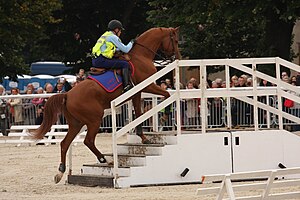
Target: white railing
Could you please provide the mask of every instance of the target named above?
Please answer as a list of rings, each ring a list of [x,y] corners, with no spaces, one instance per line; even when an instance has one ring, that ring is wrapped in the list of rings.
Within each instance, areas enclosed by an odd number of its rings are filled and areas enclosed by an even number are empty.
[[[289,187],[299,187],[300,183],[300,179],[296,178],[288,180],[282,179],[285,177],[289,177],[294,176],[299,177],[300,172],[300,168],[287,168],[289,169],[268,170],[260,171],[244,172],[228,174],[220,175],[213,175],[203,176],[201,181],[203,184],[216,182],[220,181],[217,187],[212,187],[198,188],[196,194],[199,195],[215,195],[216,199],[220,200],[224,198],[226,192],[230,200],[241,199],[281,199],[298,199],[300,195],[299,189],[295,189],[291,191],[285,192],[280,191],[277,192],[272,189],[275,189]],[[240,181],[242,180],[262,180],[264,181],[250,183],[246,184],[241,182],[237,182],[234,186],[231,181]],[[263,191],[258,195],[252,195],[248,192],[258,190]],[[241,193],[237,196],[236,192],[247,191],[248,194]]]
[[[300,95],[300,88],[297,87],[284,82],[280,78],[281,66],[284,66],[300,73],[300,66],[294,64],[277,57],[275,58],[253,58],[231,59],[187,60],[178,60],[172,63],[139,84],[131,90],[120,96],[111,102],[112,117],[113,143],[114,166],[115,184],[117,184],[118,173],[117,146],[117,139],[133,129],[139,124],[154,115],[160,110],[176,100],[176,104],[177,134],[180,134],[181,127],[180,112],[180,100],[187,98],[201,98],[201,105],[207,105],[207,98],[218,97],[226,97],[227,113],[227,127],[231,128],[232,115],[231,110],[231,104],[232,98],[234,98],[247,103],[253,105],[254,119],[254,129],[258,131],[259,127],[258,113],[260,108],[269,112],[271,112],[278,116],[279,129],[283,130],[283,118],[300,123],[300,119],[297,117],[282,111],[283,103],[281,99],[283,97],[291,99],[300,104],[300,98],[295,94],[289,93],[285,91],[293,91]],[[117,131],[116,126],[116,106],[120,105],[125,100],[140,92],[146,87],[164,75],[173,70],[175,70],[175,76],[176,80],[179,80],[179,67],[189,67],[191,66],[198,66],[200,69],[200,89],[186,90],[179,90],[179,81],[176,82],[176,86],[177,90],[167,99],[127,125],[123,128]],[[226,88],[210,89],[206,89],[207,77],[207,67],[225,66],[225,70]],[[230,78],[229,69],[234,68],[252,76],[253,83],[253,87],[230,88]],[[273,77],[258,71],[257,66],[263,64],[271,64],[275,67],[276,77]],[[273,107],[268,104],[265,104],[258,101],[258,96],[267,96],[269,95],[276,96],[278,103],[277,107]],[[257,79],[264,79],[271,83],[276,84],[276,87],[257,87]],[[206,133],[207,125],[207,117],[201,117],[201,125],[202,133]],[[206,116],[207,112],[207,106],[201,106],[200,113],[201,116]]]
[[[116,123],[116,107],[126,100],[132,97],[137,93],[141,92],[145,88],[156,81],[156,80],[160,78],[164,75],[175,69],[176,69],[176,77],[179,81],[179,68],[177,67],[178,59],[172,63],[158,72],[154,74],[139,84],[129,91],[121,95],[111,102],[112,124],[112,137],[114,165],[114,172],[115,184],[117,184],[116,179],[117,181],[118,175],[118,161],[117,156],[118,158],[117,147],[117,139],[125,134],[132,129],[158,112],[158,111],[167,106],[171,103],[176,100],[178,109],[180,107],[179,96],[179,88],[178,86],[176,92],[163,102],[160,104],[155,106],[150,110],[134,120],[119,130],[117,132]],[[180,135],[179,131],[178,132]]]

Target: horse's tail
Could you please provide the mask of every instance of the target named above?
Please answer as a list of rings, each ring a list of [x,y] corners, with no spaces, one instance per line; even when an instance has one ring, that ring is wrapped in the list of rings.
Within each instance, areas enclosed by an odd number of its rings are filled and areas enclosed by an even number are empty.
[[[57,118],[58,114],[62,112],[66,102],[66,94],[58,94],[50,97],[47,101],[44,108],[44,112],[43,119],[42,123],[39,128],[31,133],[31,136],[35,139],[42,139],[49,130],[50,132],[51,127],[57,120]]]

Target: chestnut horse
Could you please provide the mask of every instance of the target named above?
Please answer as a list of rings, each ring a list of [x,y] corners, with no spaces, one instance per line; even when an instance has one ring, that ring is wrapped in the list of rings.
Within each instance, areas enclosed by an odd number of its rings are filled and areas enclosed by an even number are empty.
[[[101,164],[107,161],[95,145],[95,138],[100,126],[104,114],[104,110],[110,108],[110,102],[122,94],[122,87],[120,87],[112,93],[108,93],[93,80],[86,79],[71,90],[66,93],[58,94],[50,97],[45,106],[44,115],[44,119],[40,127],[31,134],[34,139],[42,139],[56,121],[58,113],[63,113],[68,123],[69,127],[68,132],[61,143],[61,162],[59,166],[59,173],[54,177],[57,184],[61,179],[66,168],[66,154],[70,144],[85,124],[87,127],[87,132],[84,143],[95,155]],[[180,57],[178,46],[179,28],[152,28],[141,35],[137,38],[136,43],[129,53],[131,60],[135,67],[134,75],[131,80],[135,85],[141,82],[158,71],[152,62],[159,48],[166,56],[175,56],[178,60]],[[168,92],[162,89],[157,85],[153,83],[144,89],[143,92],[151,93],[164,96],[166,99],[170,96]],[[141,91],[132,97],[135,113],[138,118],[141,114]],[[147,143],[149,142],[142,132],[142,125],[136,126],[136,134],[141,137],[142,143]]]

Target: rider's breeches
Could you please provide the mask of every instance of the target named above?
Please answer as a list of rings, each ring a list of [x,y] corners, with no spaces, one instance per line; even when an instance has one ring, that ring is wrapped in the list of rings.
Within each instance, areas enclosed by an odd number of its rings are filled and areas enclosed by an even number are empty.
[[[129,68],[129,64],[128,62],[124,60],[114,59],[109,59],[104,57],[100,55],[99,57],[93,59],[92,62],[93,67],[100,68],[118,69]]]

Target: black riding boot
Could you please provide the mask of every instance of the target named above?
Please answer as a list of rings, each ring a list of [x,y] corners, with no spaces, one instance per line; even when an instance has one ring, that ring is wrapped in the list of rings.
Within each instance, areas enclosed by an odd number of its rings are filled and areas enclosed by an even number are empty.
[[[130,82],[130,72],[128,68],[123,68],[122,70],[123,86],[123,92],[126,92],[132,88],[132,86]]]

